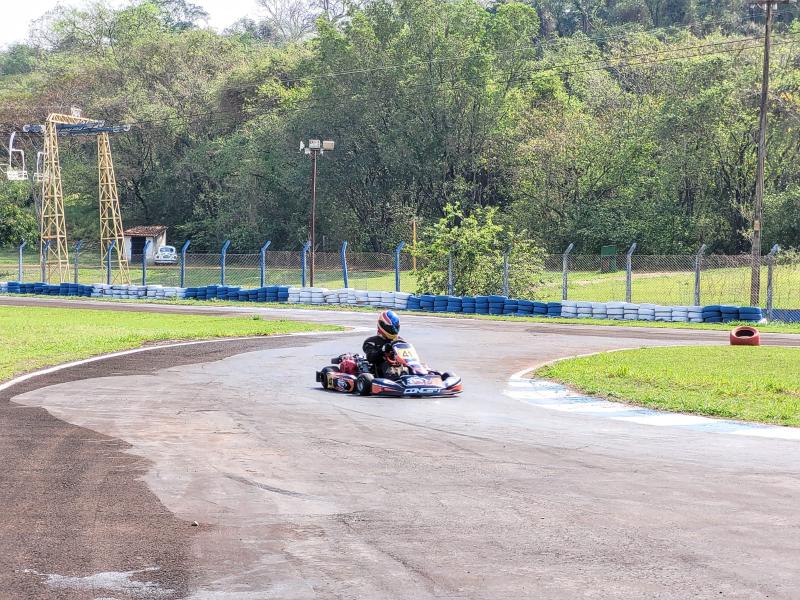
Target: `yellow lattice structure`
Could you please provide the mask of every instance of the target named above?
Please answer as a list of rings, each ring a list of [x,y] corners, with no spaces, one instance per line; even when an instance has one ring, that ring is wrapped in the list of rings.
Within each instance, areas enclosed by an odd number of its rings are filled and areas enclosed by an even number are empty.
[[[112,283],[131,283],[127,258],[124,251],[124,240],[122,220],[108,132],[101,132],[97,138],[99,181],[99,201],[101,232],[101,264],[103,268],[107,265],[108,253],[112,243],[116,256],[117,267],[113,274]]]
[[[70,268],[64,212],[63,193],[59,155],[57,124],[62,123],[77,123],[73,117],[66,115],[50,114],[45,125],[42,186],[42,207],[40,225],[40,259],[47,267],[49,281],[53,281],[53,276],[57,275],[59,282],[70,281]]]
[[[50,282],[57,277],[60,282],[70,281],[70,265],[66,231],[58,140],[59,135],[97,135],[99,186],[99,201],[101,236],[101,269],[106,270],[109,247],[114,243],[112,252],[116,252],[116,269],[112,269],[114,283],[131,283],[127,258],[125,254],[123,229],[118,194],[110,146],[109,131],[117,131],[118,128],[105,127],[103,122],[65,114],[50,114],[44,127],[44,143],[42,183],[42,206],[40,226],[41,241],[40,258],[47,267]]]

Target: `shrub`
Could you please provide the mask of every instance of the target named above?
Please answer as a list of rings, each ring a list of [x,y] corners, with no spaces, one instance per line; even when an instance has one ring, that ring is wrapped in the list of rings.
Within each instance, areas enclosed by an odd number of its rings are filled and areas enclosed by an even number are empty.
[[[441,219],[423,231],[416,252],[423,266],[417,270],[418,293],[443,294],[447,292],[448,274],[448,258],[452,254],[453,267],[454,295],[499,294],[503,287],[503,256],[510,248],[509,261],[509,291],[512,296],[534,297],[536,287],[542,280],[544,251],[526,236],[526,232],[518,232],[494,221],[498,210],[492,207],[474,209],[466,214],[459,204],[448,204]]]

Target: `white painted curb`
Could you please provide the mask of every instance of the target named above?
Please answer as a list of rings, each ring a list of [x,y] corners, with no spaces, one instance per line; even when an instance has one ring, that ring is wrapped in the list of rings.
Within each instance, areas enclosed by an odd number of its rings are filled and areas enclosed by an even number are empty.
[[[213,343],[232,342],[246,340],[261,339],[265,340],[278,338],[345,334],[358,332],[362,329],[351,328],[341,331],[326,331],[304,332],[259,336],[252,336],[199,340],[141,347],[96,356],[84,359],[61,364],[27,373],[0,384],[0,391],[3,391],[30,379],[78,366],[101,361],[113,358],[157,350]]]
[[[527,373],[561,361],[601,354],[606,352],[593,352],[585,354],[561,358],[523,369],[511,375],[503,395],[530,405],[582,416],[601,418],[646,425],[677,428],[693,431],[796,441],[800,441],[800,428],[714,418],[698,415],[663,411],[635,405],[612,401],[575,392],[564,385],[546,380],[524,377]],[[607,352],[617,352],[639,348],[619,348]],[[673,347],[682,345],[676,344],[662,347]]]

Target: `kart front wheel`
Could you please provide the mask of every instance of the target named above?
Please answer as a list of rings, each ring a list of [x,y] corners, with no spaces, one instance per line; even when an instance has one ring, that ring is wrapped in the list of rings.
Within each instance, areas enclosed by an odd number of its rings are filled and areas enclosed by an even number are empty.
[[[321,372],[321,384],[324,389],[330,389],[328,382],[328,374],[339,370],[335,367],[324,367]]]
[[[372,392],[372,385],[374,377],[368,373],[363,373],[357,377],[355,388],[358,394],[362,396],[369,396]]]

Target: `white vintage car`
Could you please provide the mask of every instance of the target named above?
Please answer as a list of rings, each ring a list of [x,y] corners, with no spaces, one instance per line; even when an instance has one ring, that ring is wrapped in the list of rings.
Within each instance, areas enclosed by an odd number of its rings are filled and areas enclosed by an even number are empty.
[[[168,265],[177,264],[178,260],[176,249],[172,246],[161,246],[155,255],[154,262],[157,265]]]

